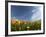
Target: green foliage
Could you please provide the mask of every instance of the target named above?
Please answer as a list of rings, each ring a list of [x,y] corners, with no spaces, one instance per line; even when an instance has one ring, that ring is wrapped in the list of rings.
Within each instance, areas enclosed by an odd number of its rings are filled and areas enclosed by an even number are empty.
[[[16,24],[13,25],[12,23],[11,27],[11,31],[21,31],[32,30],[40,30],[41,28],[41,21],[39,20],[34,22],[33,22],[29,24],[19,24],[21,25],[17,24]],[[28,27],[30,28],[27,28]]]

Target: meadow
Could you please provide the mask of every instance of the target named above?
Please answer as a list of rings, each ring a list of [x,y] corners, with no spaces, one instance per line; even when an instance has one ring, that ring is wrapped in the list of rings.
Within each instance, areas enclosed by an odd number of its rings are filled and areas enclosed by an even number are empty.
[[[11,31],[24,31],[35,30],[41,30],[41,20],[33,21],[34,22],[30,21],[29,21],[17,20],[11,20]]]

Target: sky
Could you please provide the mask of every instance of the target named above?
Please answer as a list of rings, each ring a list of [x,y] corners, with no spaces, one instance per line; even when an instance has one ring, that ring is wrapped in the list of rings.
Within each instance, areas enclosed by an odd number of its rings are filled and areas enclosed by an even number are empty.
[[[37,20],[41,19],[41,9],[40,11],[41,7],[42,6],[23,6],[15,5],[11,5],[11,17],[16,19],[23,20],[30,20],[28,21],[32,20],[39,19]]]

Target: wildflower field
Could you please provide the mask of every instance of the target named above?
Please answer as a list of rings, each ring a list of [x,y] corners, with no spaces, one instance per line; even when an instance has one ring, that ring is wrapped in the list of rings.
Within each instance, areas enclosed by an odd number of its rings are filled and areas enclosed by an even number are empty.
[[[35,30],[41,30],[41,20],[33,21],[34,22],[30,21],[29,21],[17,20],[12,20],[11,23],[11,31],[24,31]]]

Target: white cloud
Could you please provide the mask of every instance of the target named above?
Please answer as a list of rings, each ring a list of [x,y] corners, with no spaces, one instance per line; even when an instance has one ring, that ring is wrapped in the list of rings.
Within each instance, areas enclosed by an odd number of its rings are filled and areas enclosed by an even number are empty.
[[[33,16],[32,14],[31,20],[33,21],[41,19],[41,17],[42,7],[38,7],[40,8],[37,8],[33,10],[32,9],[33,12]]]
[[[38,9],[38,7],[35,7],[32,11],[34,14]]]
[[[12,16],[12,19],[16,19],[15,15],[13,18]]]

